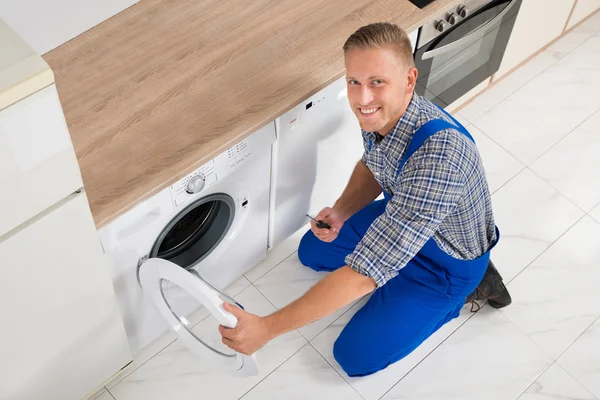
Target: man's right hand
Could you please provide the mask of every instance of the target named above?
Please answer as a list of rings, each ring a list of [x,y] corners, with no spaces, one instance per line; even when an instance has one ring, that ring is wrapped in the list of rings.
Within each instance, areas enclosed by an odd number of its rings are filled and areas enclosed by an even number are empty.
[[[317,215],[315,219],[320,220],[328,224],[332,229],[318,228],[315,222],[311,220],[311,229],[315,236],[321,240],[325,242],[331,242],[336,239],[344,223],[343,219],[339,212],[333,208],[326,207]]]

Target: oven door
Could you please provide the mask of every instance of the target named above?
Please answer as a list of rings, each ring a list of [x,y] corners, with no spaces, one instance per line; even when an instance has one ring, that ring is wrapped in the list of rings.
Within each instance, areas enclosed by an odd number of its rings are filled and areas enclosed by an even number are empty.
[[[446,107],[496,72],[499,68],[522,0],[495,0],[480,9],[475,13],[461,21],[450,30],[427,43],[418,46],[415,56],[415,64],[420,73],[417,82],[416,92],[442,107]]]

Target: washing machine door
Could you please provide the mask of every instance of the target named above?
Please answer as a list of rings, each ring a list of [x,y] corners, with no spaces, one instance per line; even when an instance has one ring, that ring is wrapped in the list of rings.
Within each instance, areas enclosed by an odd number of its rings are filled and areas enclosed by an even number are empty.
[[[156,258],[151,258],[141,265],[139,271],[139,281],[145,293],[150,296],[161,315],[186,347],[193,353],[216,368],[237,376],[254,376],[258,374],[259,370],[255,355],[249,356],[239,353],[225,353],[212,346],[208,342],[204,341],[192,332],[170,307],[163,293],[162,286],[164,281],[169,281],[178,286],[204,306],[220,324],[226,327],[235,328],[237,320],[234,315],[224,310],[223,301],[219,295],[227,296],[221,293],[198,275],[192,273],[171,262]]]

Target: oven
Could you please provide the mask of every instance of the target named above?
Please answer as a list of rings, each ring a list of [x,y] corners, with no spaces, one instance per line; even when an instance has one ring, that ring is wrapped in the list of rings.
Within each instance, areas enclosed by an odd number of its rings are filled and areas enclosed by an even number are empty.
[[[522,0],[467,0],[447,11],[436,20],[420,28],[415,54],[415,64],[419,72],[415,91],[442,107],[448,106],[482,82],[487,79],[499,69]]]

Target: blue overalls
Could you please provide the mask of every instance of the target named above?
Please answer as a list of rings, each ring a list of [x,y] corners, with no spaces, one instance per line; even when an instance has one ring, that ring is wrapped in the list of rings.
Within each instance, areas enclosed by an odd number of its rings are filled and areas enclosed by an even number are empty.
[[[356,313],[335,342],[333,350],[335,359],[349,376],[364,376],[372,374],[405,357],[442,326],[459,315],[467,296],[475,290],[485,274],[490,256],[490,251],[473,260],[459,260],[447,254],[439,248],[432,237],[405,267],[400,270],[398,275],[373,292],[366,304]],[[332,271],[345,265],[345,257],[353,251],[374,220],[384,212],[391,195],[384,193],[385,198],[371,203],[360,210],[346,221],[336,239],[329,243],[321,241],[309,230],[302,239],[298,251],[298,257],[303,264],[317,271]],[[456,129],[474,141],[466,129],[450,115],[446,113],[456,125],[441,119],[429,121],[416,131],[400,164],[397,174],[399,174],[406,161],[428,138],[441,130],[451,128]],[[500,235],[496,227],[497,240]]]

